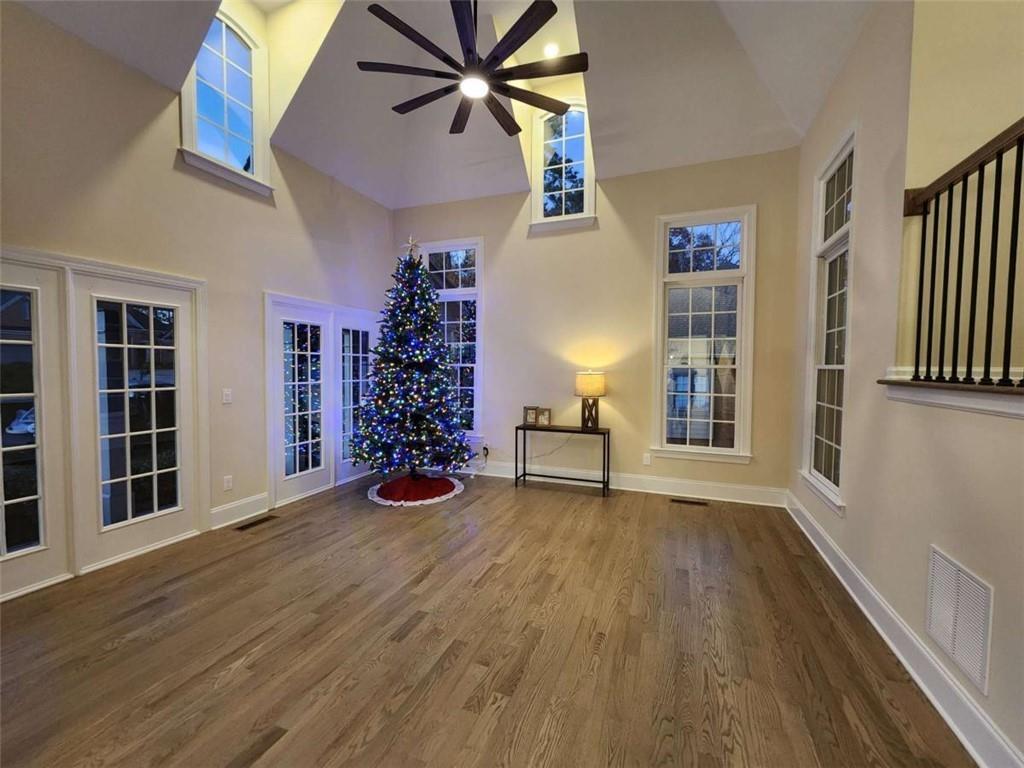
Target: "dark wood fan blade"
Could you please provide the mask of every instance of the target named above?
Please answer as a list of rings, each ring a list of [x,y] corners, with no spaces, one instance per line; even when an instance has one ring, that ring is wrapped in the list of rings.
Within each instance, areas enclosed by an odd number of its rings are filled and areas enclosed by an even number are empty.
[[[499,83],[493,83],[492,90],[507,97],[527,104],[557,115],[564,115],[570,108],[569,104],[547,96],[505,84]]]
[[[451,0],[452,11],[456,28],[460,42],[463,57],[466,65],[471,66],[478,63],[478,56],[476,50],[476,36],[472,0]]]
[[[463,65],[434,43],[396,16],[375,2],[368,7],[369,12],[426,51],[457,71],[461,73],[464,69]]]
[[[555,76],[586,72],[589,65],[587,53],[578,53],[570,55],[534,62],[528,63],[494,71],[490,76],[496,80],[505,81]]]
[[[456,91],[459,87],[457,82],[444,87],[421,95],[392,107],[394,111],[400,114],[405,114],[439,99]]]
[[[467,97],[463,96],[455,113],[450,129],[450,134],[458,134],[463,133],[467,124],[474,100]]]
[[[357,66],[361,71],[374,72],[378,72],[413,75],[451,80],[461,80],[461,76],[455,73],[433,70],[417,67],[387,63],[358,61]]]
[[[558,12],[553,0],[535,0],[512,26],[495,46],[484,62],[483,66],[486,71],[498,66],[517,50]]]
[[[484,102],[488,109],[508,135],[512,136],[520,132],[521,128],[516,122],[514,118],[495,96],[493,93],[489,93],[484,98]]]

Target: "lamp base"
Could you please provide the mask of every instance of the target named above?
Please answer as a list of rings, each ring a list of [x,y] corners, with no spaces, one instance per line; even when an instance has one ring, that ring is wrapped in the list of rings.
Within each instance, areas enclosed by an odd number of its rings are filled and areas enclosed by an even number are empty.
[[[595,430],[599,428],[599,421],[598,398],[587,398],[582,398],[581,419],[581,428],[585,430]]]

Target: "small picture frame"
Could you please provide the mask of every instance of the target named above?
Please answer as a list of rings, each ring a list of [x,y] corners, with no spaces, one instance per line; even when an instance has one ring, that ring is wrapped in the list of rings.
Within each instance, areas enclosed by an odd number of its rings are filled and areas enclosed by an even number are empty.
[[[551,408],[537,408],[537,426],[551,426]]]
[[[537,425],[538,421],[538,406],[523,406],[523,424],[528,425]]]

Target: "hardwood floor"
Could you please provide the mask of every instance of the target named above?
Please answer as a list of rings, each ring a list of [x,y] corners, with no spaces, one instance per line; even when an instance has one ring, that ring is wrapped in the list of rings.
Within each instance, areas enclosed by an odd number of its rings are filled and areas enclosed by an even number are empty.
[[[734,504],[681,505],[661,496],[536,485],[515,489],[504,479],[469,479],[464,494],[438,506],[406,509],[376,507],[365,499],[366,484],[313,497],[278,511],[278,518],[242,531],[222,529],[7,603],[2,608],[2,762],[4,766],[411,766],[822,766],[966,766],[969,757],[783,510]]]

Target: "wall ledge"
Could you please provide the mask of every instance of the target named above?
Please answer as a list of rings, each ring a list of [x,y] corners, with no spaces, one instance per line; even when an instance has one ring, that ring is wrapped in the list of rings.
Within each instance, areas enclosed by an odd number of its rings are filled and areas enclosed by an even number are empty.
[[[908,379],[884,378],[876,381],[886,387],[886,395],[889,400],[909,403],[1019,419],[1024,419],[1024,389],[1018,386],[1010,387],[966,385],[944,382],[916,382]]]
[[[811,542],[853,599],[977,763],[983,768],[1024,768],[1024,755],[977,704],[972,695],[946,668],[936,655],[899,615],[805,508],[792,492],[788,492],[786,506],[792,518]]]

